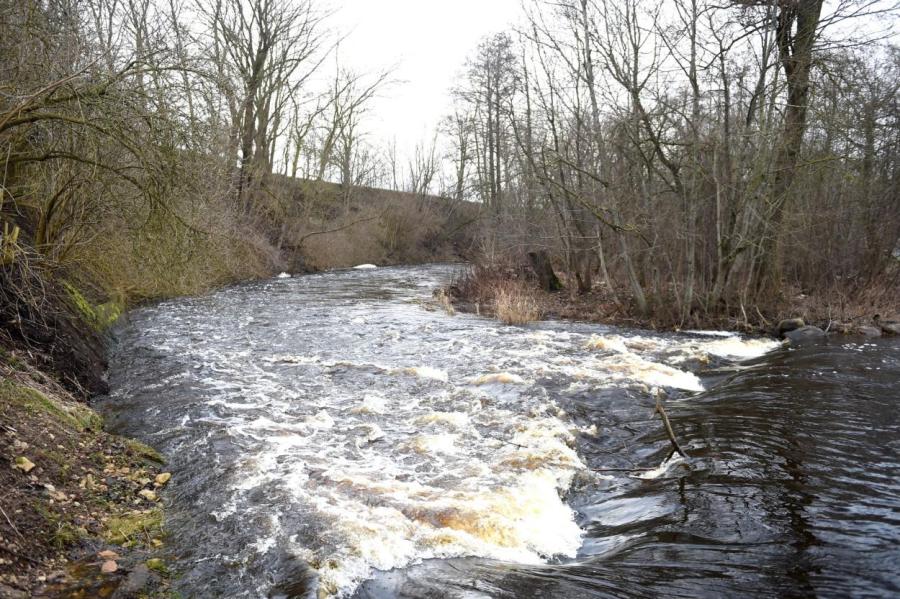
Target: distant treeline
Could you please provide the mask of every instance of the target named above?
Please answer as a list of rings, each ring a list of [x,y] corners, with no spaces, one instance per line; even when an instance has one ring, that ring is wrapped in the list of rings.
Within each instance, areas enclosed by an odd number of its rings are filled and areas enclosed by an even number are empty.
[[[480,199],[493,215],[484,236],[481,262],[487,266],[522,260],[524,251],[548,249],[567,275],[571,292],[586,293],[598,282],[611,292],[623,310],[639,318],[677,325],[732,317],[756,322],[784,310],[798,297],[814,295],[823,311],[896,305],[900,284],[898,264],[900,225],[900,51],[889,35],[899,13],[893,2],[798,0],[528,0],[522,26],[486,39],[473,55],[456,90],[456,109],[444,125],[454,144],[459,194]]]

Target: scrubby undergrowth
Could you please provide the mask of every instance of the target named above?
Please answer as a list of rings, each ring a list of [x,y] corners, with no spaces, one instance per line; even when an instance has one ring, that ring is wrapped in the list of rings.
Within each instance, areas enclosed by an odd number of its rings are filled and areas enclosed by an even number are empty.
[[[900,319],[896,297],[900,290],[895,280],[886,277],[882,284],[871,285],[852,293],[836,287],[830,291],[810,294],[798,289],[787,289],[779,296],[762,305],[715,306],[705,310],[699,307],[684,321],[663,297],[652,303],[650,312],[642,315],[632,301],[628,301],[628,290],[623,287],[612,288],[601,282],[595,283],[589,292],[577,293],[577,282],[563,272],[557,273],[563,284],[563,290],[551,293],[541,290],[536,276],[524,260],[510,260],[500,264],[477,264],[440,293],[449,298],[454,308],[491,315],[508,324],[521,324],[544,317],[621,325],[657,330],[712,329],[762,334],[772,334],[780,320],[798,317],[829,332],[856,334],[867,328],[878,330],[877,316],[883,321]],[[528,314],[532,318],[515,318],[521,314]]]

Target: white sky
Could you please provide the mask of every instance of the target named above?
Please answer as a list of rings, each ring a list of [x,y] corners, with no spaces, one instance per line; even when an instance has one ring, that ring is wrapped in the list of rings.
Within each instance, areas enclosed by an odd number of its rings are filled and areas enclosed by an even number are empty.
[[[411,155],[417,143],[430,141],[438,122],[450,109],[449,91],[463,69],[464,63],[485,36],[508,29],[522,17],[521,0],[324,0],[323,5],[334,7],[335,12],[327,24],[335,34],[348,36],[340,45],[340,61],[357,72],[378,72],[395,65],[393,78],[396,82],[382,90],[381,97],[371,105],[364,125],[373,143],[384,148],[395,138],[400,159]],[[877,0],[876,8],[884,9],[897,4],[898,0]],[[882,14],[876,21],[883,28],[892,21]],[[832,5],[838,0],[829,0],[828,5]]]
[[[372,141],[388,142],[396,136],[399,155],[410,155],[416,143],[431,138],[437,121],[449,111],[449,91],[467,58],[484,36],[507,29],[520,15],[521,0],[332,0],[338,10],[329,22],[336,32],[345,32],[349,35],[340,48],[341,61],[358,71],[378,71],[395,65],[394,78],[397,82],[382,91],[382,96],[372,108],[366,125],[373,135]]]

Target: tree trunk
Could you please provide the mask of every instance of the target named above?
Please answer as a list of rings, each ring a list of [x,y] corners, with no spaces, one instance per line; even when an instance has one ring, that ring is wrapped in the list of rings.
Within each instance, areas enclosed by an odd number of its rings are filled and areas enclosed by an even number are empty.
[[[554,271],[548,254],[546,250],[538,250],[540,251],[530,252],[528,254],[531,266],[538,278],[542,289],[548,292],[555,292],[561,290],[563,287]]]
[[[785,74],[788,88],[788,95],[783,127],[779,146],[775,161],[776,172],[771,191],[771,214],[765,226],[767,233],[764,237],[761,256],[763,263],[759,282],[761,290],[767,287],[776,288],[781,275],[780,239],[783,220],[790,190],[795,180],[807,118],[813,50],[824,0],[801,0],[781,7],[778,17],[776,36],[782,68]]]

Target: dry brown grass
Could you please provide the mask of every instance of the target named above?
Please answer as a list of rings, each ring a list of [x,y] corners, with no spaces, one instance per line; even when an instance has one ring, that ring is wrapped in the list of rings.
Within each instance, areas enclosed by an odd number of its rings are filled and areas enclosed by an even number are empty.
[[[522,325],[542,319],[546,299],[536,286],[536,282],[527,277],[523,271],[506,266],[476,264],[464,274],[456,279],[448,288],[449,299],[459,302],[479,314],[483,311],[510,325]]]
[[[448,315],[453,316],[457,313],[453,305],[451,296],[449,294],[444,288],[439,288],[435,294],[435,299],[440,306]]]
[[[540,319],[542,315],[540,305],[535,293],[531,288],[522,283],[514,281],[510,281],[496,286],[494,292],[494,310],[496,318],[508,325],[523,325]]]
[[[272,193],[280,196],[289,207],[280,218],[285,227],[282,247],[290,270],[297,272],[344,268],[367,263],[382,265],[454,261],[464,254],[477,227],[478,206],[430,196],[423,197],[417,194],[364,187],[354,187],[349,197],[345,197],[340,186],[332,183],[273,177]]]

